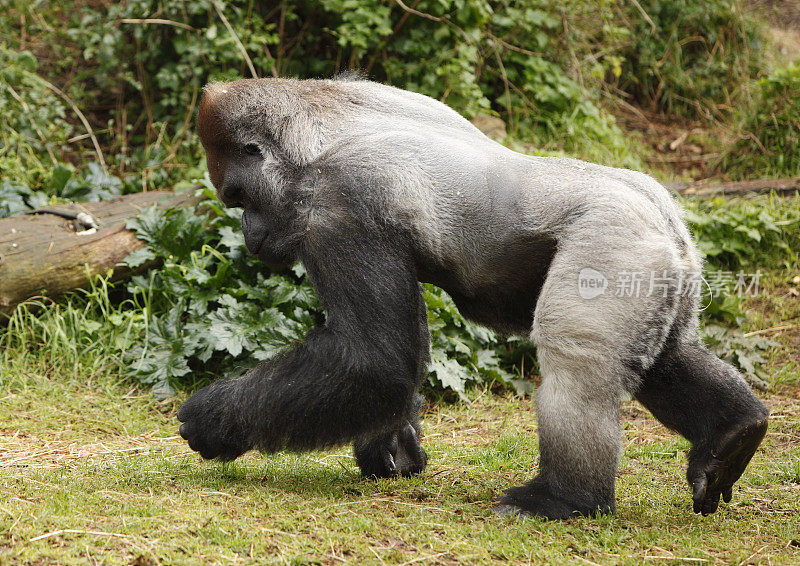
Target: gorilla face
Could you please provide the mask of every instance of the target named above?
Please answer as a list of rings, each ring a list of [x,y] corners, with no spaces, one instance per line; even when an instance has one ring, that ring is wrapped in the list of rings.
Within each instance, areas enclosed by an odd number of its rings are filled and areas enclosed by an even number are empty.
[[[292,167],[263,126],[252,122],[243,124],[231,110],[236,108],[236,94],[213,90],[204,96],[198,117],[198,131],[206,153],[209,175],[220,199],[226,207],[243,207],[242,226],[247,249],[270,266],[284,266],[295,261],[296,255],[289,244],[289,235],[294,231],[291,201],[291,184],[286,181],[291,174]]]

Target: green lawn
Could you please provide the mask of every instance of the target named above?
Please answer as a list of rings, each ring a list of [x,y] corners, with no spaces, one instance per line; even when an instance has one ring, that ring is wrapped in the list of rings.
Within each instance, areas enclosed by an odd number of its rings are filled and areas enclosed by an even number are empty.
[[[708,518],[692,514],[689,490],[683,478],[688,443],[663,428],[636,403],[626,403],[623,412],[625,448],[619,471],[617,515],[557,522],[495,516],[491,502],[503,489],[531,478],[537,464],[535,417],[530,400],[473,390],[471,407],[461,403],[428,406],[424,418],[425,444],[431,458],[424,477],[376,482],[361,479],[348,449],[301,455],[249,455],[231,464],[203,463],[176,434],[175,410],[180,401],[159,402],[143,391],[102,372],[90,377],[79,368],[54,375],[46,359],[35,365],[29,360],[24,370],[0,367],[0,564],[43,564],[338,563],[487,563],[492,562],[601,564],[650,563],[800,564],[800,403],[786,386],[765,398],[773,413],[769,434],[735,491],[733,502]]]

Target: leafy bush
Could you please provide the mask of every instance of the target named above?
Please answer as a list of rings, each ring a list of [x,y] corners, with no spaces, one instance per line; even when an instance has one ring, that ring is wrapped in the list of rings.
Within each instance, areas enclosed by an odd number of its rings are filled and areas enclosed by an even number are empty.
[[[756,101],[752,105],[744,107],[744,111],[740,115],[740,137],[727,152],[723,160],[724,169],[733,176],[742,178],[775,176],[775,177],[800,175],[800,63],[777,70],[769,76],[758,81]]]
[[[176,383],[238,374],[302,338],[311,327],[322,322],[324,316],[299,264],[287,273],[268,273],[255,257],[247,253],[241,231],[239,210],[222,209],[215,199],[204,202],[202,215],[187,209],[161,211],[150,209],[129,224],[149,245],[127,259],[133,266],[155,258],[163,261],[161,269],[134,278],[127,286],[134,302],[144,306],[149,324],[128,355],[130,374],[143,383]],[[531,345],[517,338],[504,338],[463,318],[448,295],[433,285],[424,285],[431,339],[430,385],[462,394],[469,383],[495,382],[512,386],[519,391],[530,391],[533,384],[521,377],[524,357],[532,370]],[[796,227],[800,219],[799,206],[762,206],[744,201],[731,204],[721,199],[707,202],[687,202],[687,214],[701,249],[709,259],[708,270],[750,267],[767,252],[796,262],[791,250],[800,237]],[[742,300],[734,295],[716,296],[703,312],[706,340],[718,354],[757,379],[762,350],[771,344],[767,340],[746,337],[730,329],[743,323]],[[213,191],[206,181],[206,195],[213,198]]]
[[[47,64],[35,71],[62,87],[91,118],[111,171],[137,190],[161,187],[203,173],[194,167],[202,158],[192,126],[201,86],[208,80],[225,80],[249,75],[317,77],[357,68],[372,78],[439,98],[468,117],[483,112],[503,116],[513,136],[547,152],[560,151],[613,165],[640,167],[639,146],[620,131],[600,100],[610,95],[607,82],[660,109],[690,114],[739,105],[763,62],[760,30],[738,0],[641,0],[580,0],[556,5],[545,0],[420,0],[411,5],[381,0],[326,0],[319,2],[255,2],[251,0],[125,0],[100,8],[95,3],[77,3],[69,9],[54,2],[36,7],[36,17],[29,17],[30,4],[21,0],[8,0],[0,14],[0,40],[8,43],[0,62],[12,69],[26,66],[27,81],[35,70],[24,47],[31,44]],[[39,190],[47,184],[47,163],[25,164],[41,157],[39,133],[15,124],[0,127],[5,138],[15,131],[22,142],[4,165],[0,177]],[[48,145],[61,145],[75,116],[40,85],[17,93],[30,107],[53,113],[52,122],[43,115],[41,123],[65,128],[58,136],[42,130]],[[51,150],[56,161],[74,161],[77,152],[93,151],[89,139],[75,139],[69,148]],[[46,95],[54,104],[37,104]]]
[[[649,104],[655,109],[692,116],[702,116],[722,110],[728,111],[734,108],[743,100],[747,101],[749,80],[756,77],[765,64],[763,53],[765,49],[764,40],[757,20],[745,10],[741,0],[641,0],[638,4],[648,17],[644,18],[633,2],[626,2],[628,8],[624,10],[630,32],[631,43],[619,53],[623,60],[619,86],[642,103]]]
[[[91,286],[54,305],[34,304],[18,308],[5,328],[0,329],[0,344],[6,364],[36,356],[53,361],[54,367],[119,365],[128,375],[165,393],[173,386],[189,386],[223,376],[235,376],[304,337],[309,328],[322,322],[324,316],[300,265],[284,273],[270,273],[245,249],[238,211],[221,208],[216,200],[207,200],[197,210],[181,209],[163,211],[148,209],[129,224],[148,245],[129,256],[128,263],[135,266],[152,259],[161,260],[161,267],[113,288],[100,279]],[[431,335],[430,386],[461,395],[470,383],[502,383],[524,393],[533,389],[528,378],[535,369],[532,344],[521,338],[505,338],[464,319],[444,291],[427,284],[424,292]],[[701,249],[708,253],[708,270],[750,268],[766,257],[772,262],[777,257],[796,264],[787,247],[798,250],[800,202],[761,198],[752,202],[692,201],[685,203]],[[715,296],[702,313],[705,340],[716,353],[746,372],[755,384],[763,377],[761,352],[772,343],[759,337],[747,337],[736,329],[743,321],[742,300],[733,294]],[[717,254],[718,242],[740,242]],[[763,248],[754,243],[758,231]]]
[[[684,200],[685,216],[691,226],[700,251],[710,263],[710,268],[730,270],[756,266],[767,262],[792,268],[799,264],[796,250],[800,249],[800,202],[797,198],[791,199],[764,196],[753,199],[740,199],[728,200],[720,197],[708,200]]]
[[[0,44],[0,112],[4,118],[0,125],[0,218],[5,216],[61,200],[100,201],[118,195],[142,190],[141,171],[121,177],[109,174],[97,161],[81,160],[82,166],[80,172],[66,159],[73,156],[68,140],[75,130],[66,117],[74,111],[67,109],[67,104],[38,73],[39,62],[30,51],[13,52]],[[162,183],[167,177],[163,172],[153,171],[148,174],[150,179]],[[143,152],[150,155],[155,149],[149,148]]]
[[[740,369],[752,384],[760,388],[767,388],[767,377],[761,366],[766,361],[762,353],[777,344],[758,335],[749,336],[739,330],[745,318],[742,295],[735,293],[735,282],[741,274],[750,285],[762,265],[783,265],[791,271],[799,266],[796,250],[800,249],[800,198],[784,198],[773,196],[760,196],[755,198],[729,200],[722,198],[707,200],[687,200],[683,203],[686,210],[686,218],[692,228],[699,249],[706,259],[705,271],[709,286],[721,287],[720,281],[715,281],[715,276],[730,277],[730,286],[725,294],[718,291],[705,296],[701,318],[704,340],[714,353]]]
[[[95,3],[78,3],[70,10],[52,3],[37,5],[37,18],[26,18],[32,6],[22,0],[10,0],[0,12],[0,33],[22,26],[26,33],[0,37],[12,47],[0,46],[0,182],[0,217],[61,199],[97,200],[118,194],[171,185],[202,175],[202,156],[192,125],[202,83],[250,75],[250,65],[260,76],[330,76],[347,69],[360,69],[373,78],[439,98],[467,116],[482,112],[500,114],[516,138],[529,140],[545,151],[559,151],[611,164],[637,167],[636,149],[601,103],[607,80],[665,109],[692,112],[691,98],[712,105],[737,99],[727,86],[754,75],[758,34],[732,1],[693,2],[686,0],[640,2],[657,29],[628,0],[578,0],[560,5],[545,1],[420,0],[407,10],[400,3],[377,0],[324,0],[320,2],[255,2],[251,0],[123,0],[100,10]],[[113,291],[117,306],[109,304],[109,295],[79,294],[39,314],[22,307],[12,319],[13,331],[0,331],[6,348],[46,350],[67,337],[75,346],[69,360],[99,349],[125,368],[137,380],[162,386],[240,373],[303,335],[324,317],[300,267],[286,273],[268,273],[245,252],[237,216],[208,202],[202,212],[150,210],[130,224],[149,245],[129,258],[131,264],[159,258],[161,267]],[[530,344],[500,337],[463,319],[441,289],[425,286],[432,339],[431,384],[461,393],[469,382],[496,381],[529,390],[522,367],[533,365]],[[726,210],[719,203],[693,208],[692,220],[706,256],[721,265],[747,264],[765,248],[777,254],[797,249],[797,241],[787,234],[793,216],[777,219],[753,210]],[[69,77],[61,89],[90,115],[113,176],[81,153],[94,152],[88,140],[73,139],[73,114],[41,77],[57,78]],[[707,311],[708,321],[737,323],[739,303],[716,300]],[[36,44],[41,65],[21,43],[22,37]],[[746,364],[737,353],[732,361]]]
[[[0,128],[0,178],[5,178],[9,183],[28,186],[43,186],[53,182],[48,171],[59,164],[59,157],[67,150],[66,143],[73,130],[69,122],[65,119],[67,110],[62,100],[43,84],[36,73],[38,61],[30,51],[15,52],[0,43],[0,112],[3,124]]]
[[[423,93],[442,100],[468,117],[480,112],[497,113],[507,119],[512,134],[548,151],[562,150],[606,163],[633,166],[640,164],[630,143],[600,103],[599,79],[607,68],[619,64],[613,57],[594,57],[599,45],[613,50],[625,33],[614,24],[613,0],[590,2],[583,0],[560,7],[543,0],[520,2],[473,0],[419,0],[411,13],[395,2],[376,0],[326,0],[322,2],[274,2],[191,0],[123,0],[100,10],[92,3],[79,3],[71,12],[51,6],[38,11],[37,19],[50,25],[28,23],[26,2],[14,1],[0,17],[0,28],[22,25],[43,52],[54,51],[57,59],[74,59],[68,85],[61,85],[92,118],[110,169],[127,183],[139,182],[139,189],[163,186],[202,173],[185,168],[202,160],[192,126],[200,89],[205,82],[251,76],[250,65],[261,76],[328,77],[355,68],[375,79]],[[39,189],[43,183],[24,175],[19,167],[9,179]],[[41,72],[57,83],[63,66],[49,64]],[[72,147],[88,149],[86,139]]]
[[[305,333],[321,316],[314,294],[298,269],[292,274],[268,274],[255,259],[247,254],[236,210],[223,210],[214,202],[209,202],[205,213],[197,214],[191,209],[160,211],[153,207],[128,223],[140,238],[148,242],[148,247],[133,253],[126,261],[133,267],[158,257],[163,263],[160,269],[133,278],[128,285],[128,292],[147,314],[148,324],[135,348],[127,353],[128,373],[144,383],[177,382],[186,375],[192,380],[213,375],[234,375],[247,369],[259,360],[270,359],[278,349],[302,338]]]
[[[73,200],[95,202],[105,200],[124,193],[131,192],[131,187],[120,179],[105,172],[97,162],[89,162],[85,170],[78,172],[71,166],[59,163],[53,166],[48,172],[50,179],[45,183],[39,183],[40,190],[35,190],[25,184],[11,182],[7,177],[0,182],[0,218],[24,211],[41,207],[54,203]]]

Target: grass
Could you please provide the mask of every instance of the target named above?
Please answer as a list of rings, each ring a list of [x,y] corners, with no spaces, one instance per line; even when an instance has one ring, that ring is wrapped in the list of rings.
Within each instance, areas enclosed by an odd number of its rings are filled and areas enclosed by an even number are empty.
[[[765,399],[774,414],[767,439],[736,488],[733,502],[710,517],[694,516],[683,474],[688,443],[664,428],[632,401],[623,405],[624,451],[618,478],[618,512],[614,517],[578,518],[563,523],[501,517],[491,513],[492,501],[503,489],[530,479],[536,467],[535,417],[530,400],[473,390],[471,404],[433,404],[426,409],[424,442],[432,460],[423,477],[379,482],[361,480],[348,449],[306,454],[248,455],[230,464],[202,462],[176,434],[175,411],[181,399],[160,402],[115,375],[114,369],[87,371],[96,364],[89,354],[67,366],[53,362],[48,355],[16,362],[10,357],[0,369],[0,564],[160,564],[351,563],[381,564],[524,563],[621,564],[747,563],[796,564],[800,559],[800,406],[795,389],[784,384]]]
[[[747,319],[744,326],[746,332],[759,333],[770,338],[778,345],[769,352],[766,369],[776,387],[786,386],[788,391],[794,390],[794,395],[800,396],[800,274],[787,270],[767,272],[766,291],[746,301],[745,306]]]

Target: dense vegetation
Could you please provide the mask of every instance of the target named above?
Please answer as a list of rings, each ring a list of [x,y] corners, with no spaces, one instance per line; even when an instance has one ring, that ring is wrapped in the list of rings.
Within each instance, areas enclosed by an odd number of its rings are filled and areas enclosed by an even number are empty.
[[[617,127],[612,110],[627,100],[656,110],[724,118],[735,108],[769,98],[753,96],[760,88],[755,81],[769,73],[766,62],[767,43],[755,18],[743,9],[741,0],[673,1],[577,0],[557,5],[547,1],[419,0],[410,4],[384,0],[327,0],[320,2],[189,1],[127,0],[101,8],[90,2],[39,5],[21,0],[6,0],[0,22],[0,108],[10,120],[2,127],[1,176],[34,189],[58,187],[65,173],[53,167],[63,161],[82,168],[93,159],[119,176],[128,191],[158,187],[199,174],[200,153],[191,127],[200,89],[206,81],[253,75],[318,77],[358,68],[368,76],[441,99],[468,117],[483,112],[496,113],[506,121],[512,136],[543,151],[562,151],[616,165],[639,166],[641,147]],[[86,125],[77,118],[73,103],[87,115]],[[791,80],[780,73],[772,81]]]
[[[249,75],[319,77],[356,69],[370,77],[439,98],[467,116],[495,113],[506,121],[512,146],[542,153],[559,152],[612,164],[641,168],[647,148],[619,127],[614,113],[632,105],[700,120],[726,121],[744,134],[734,137],[720,166],[735,176],[796,174],[800,166],[797,150],[798,68],[769,69],[762,26],[737,0],[574,1],[565,3],[467,0],[274,2],[191,0],[126,0],[100,8],[97,3],[43,4],[9,0],[0,16],[0,217],[61,200],[98,200],[136,191],[188,186],[204,178],[204,163],[192,122],[203,83]],[[0,334],[5,364],[18,363],[31,350],[65,347],[77,358],[92,350],[103,363],[119,364],[134,378],[169,392],[170,384],[236,374],[300,337],[323,317],[300,266],[287,274],[267,273],[245,252],[236,214],[210,203],[200,215],[188,210],[160,213],[151,209],[130,225],[150,245],[129,259],[132,264],[159,257],[163,267],[113,288],[97,280],[91,290],[42,309],[21,307]],[[433,341],[431,383],[462,393],[469,382],[492,381],[530,391],[526,377],[536,365],[529,347],[464,321],[446,294],[431,286],[425,290]],[[795,204],[773,202],[767,208],[746,202],[690,203],[689,219],[712,269],[752,269],[752,257],[765,253],[795,267],[800,215]],[[704,313],[708,337],[719,352],[755,377],[768,341],[733,330],[742,320],[741,298],[715,296]]]
[[[800,176],[800,63],[779,69],[758,81],[756,90],[757,104],[746,106],[739,114],[740,126],[742,135],[729,149],[725,157],[725,163],[732,176],[745,177],[752,171],[757,171],[764,176]]]

